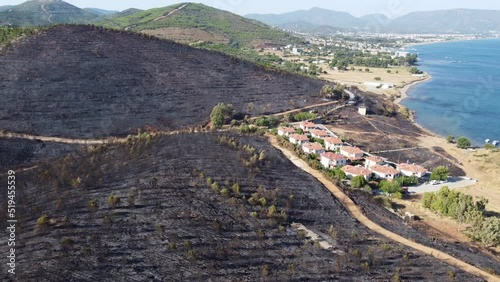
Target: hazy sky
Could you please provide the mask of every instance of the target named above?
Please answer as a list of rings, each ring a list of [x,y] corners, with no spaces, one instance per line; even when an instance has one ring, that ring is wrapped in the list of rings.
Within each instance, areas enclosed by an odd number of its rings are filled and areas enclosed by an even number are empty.
[[[199,1],[188,1],[193,2],[203,3],[207,5],[236,13],[242,15],[250,13],[280,13],[315,7],[319,7],[332,10],[348,12],[356,16],[360,16],[375,13],[381,13],[393,18],[415,11],[446,9],[461,8],[481,9],[500,10],[500,1],[488,0],[407,0],[295,0],[197,0]],[[142,0],[138,1],[126,0],[69,0],[65,1],[81,8],[88,7],[92,7],[111,10],[122,10],[133,7],[143,9],[166,6],[177,3],[187,1],[155,0]],[[25,2],[25,0],[0,0],[0,6],[5,5],[13,5]]]

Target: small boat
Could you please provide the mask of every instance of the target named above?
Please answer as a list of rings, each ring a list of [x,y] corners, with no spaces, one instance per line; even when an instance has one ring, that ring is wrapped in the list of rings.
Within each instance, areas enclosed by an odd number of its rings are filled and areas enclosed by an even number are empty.
[[[500,142],[500,141],[496,140],[495,140],[491,143],[495,146],[498,145]]]
[[[485,142],[485,143],[489,143],[490,141],[490,139],[486,139]]]

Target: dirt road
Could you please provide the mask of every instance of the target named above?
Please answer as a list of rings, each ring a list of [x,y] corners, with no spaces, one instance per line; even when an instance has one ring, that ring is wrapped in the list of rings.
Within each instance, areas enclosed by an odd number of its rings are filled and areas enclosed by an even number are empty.
[[[500,278],[486,272],[461,260],[457,259],[446,253],[409,240],[399,235],[385,229],[372,221],[362,213],[361,209],[338,187],[328,180],[324,175],[308,166],[306,162],[296,156],[290,151],[279,146],[275,137],[270,135],[269,140],[272,145],[279,150],[294,164],[317,179],[346,207],[354,218],[370,229],[390,239],[410,247],[428,255],[432,256],[462,270],[487,280],[488,281],[500,281]]]

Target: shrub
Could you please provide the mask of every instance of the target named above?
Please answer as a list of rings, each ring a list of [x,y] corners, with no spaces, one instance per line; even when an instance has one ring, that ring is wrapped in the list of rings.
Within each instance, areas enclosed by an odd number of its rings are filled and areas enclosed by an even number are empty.
[[[368,184],[367,180],[362,176],[356,176],[352,178],[350,183],[352,188],[359,188],[363,187]]]
[[[463,149],[469,148],[471,146],[471,142],[468,138],[464,137],[459,137],[457,140],[457,147]]]
[[[107,198],[107,202],[110,207],[114,208],[119,204],[120,200],[120,198],[113,194],[111,195]]]
[[[230,104],[219,103],[213,108],[211,113],[210,116],[213,128],[218,128],[222,127],[222,125],[231,120],[234,113],[234,109],[232,105]]]
[[[93,199],[89,201],[88,205],[89,209],[94,210],[98,208],[98,201],[95,199]]]
[[[379,81],[382,79],[379,77],[375,77],[374,80]]]
[[[42,216],[38,218],[37,223],[37,225],[45,225],[47,224],[49,219],[48,215],[45,214],[43,215]]]
[[[314,113],[302,112],[293,116],[296,121],[302,121],[314,119],[318,116]]]
[[[432,172],[430,178],[430,180],[444,181],[447,180],[449,174],[449,170],[447,167],[443,166],[437,166]]]

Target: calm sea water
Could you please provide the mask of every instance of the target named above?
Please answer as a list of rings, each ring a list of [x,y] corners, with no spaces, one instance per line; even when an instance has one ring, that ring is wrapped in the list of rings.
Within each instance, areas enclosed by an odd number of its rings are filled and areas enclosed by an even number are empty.
[[[409,98],[404,100],[402,104],[417,112],[416,117],[417,122],[426,128],[442,136],[464,136],[472,140],[474,145],[480,146],[484,144],[485,139],[500,140],[500,39],[481,40],[452,42],[417,46],[413,47],[412,52],[418,52],[420,60],[419,68],[429,73],[433,78],[429,81],[412,87],[408,92]]]

